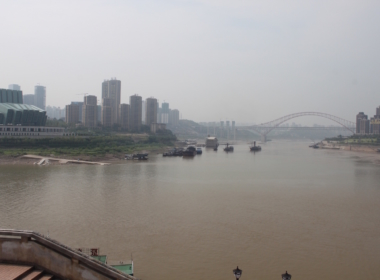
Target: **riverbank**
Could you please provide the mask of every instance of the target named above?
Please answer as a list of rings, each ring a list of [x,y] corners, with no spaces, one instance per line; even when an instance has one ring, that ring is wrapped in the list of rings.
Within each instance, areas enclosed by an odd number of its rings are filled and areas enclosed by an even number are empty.
[[[52,154],[48,155],[28,154],[22,155],[0,155],[0,165],[35,165],[39,163],[42,159],[48,159],[46,165],[57,165],[80,164],[97,164],[101,165],[116,164],[120,163],[125,157],[124,152],[119,154],[83,155],[75,155],[77,156],[69,155],[56,155]],[[164,147],[147,150],[137,150],[132,153],[147,153],[151,155],[154,154],[161,154],[166,151],[170,147]],[[41,164],[45,166],[45,163]]]
[[[353,144],[345,144],[339,143],[332,141],[321,141],[321,142],[317,144],[319,148],[326,149],[331,149],[349,151],[357,152],[368,153],[380,154],[379,152],[380,146],[367,145]]]
[[[0,164],[30,164],[35,162],[26,159],[21,156],[32,155],[48,158],[56,158],[61,159],[97,162],[106,162],[106,163],[119,161],[125,158],[125,154],[144,153],[161,153],[169,147],[172,147],[177,138],[168,131],[166,134],[158,135],[151,135],[145,139],[137,140],[128,135],[97,136],[82,138],[73,137],[65,138],[37,138],[33,139],[29,138],[4,138],[0,139]]]

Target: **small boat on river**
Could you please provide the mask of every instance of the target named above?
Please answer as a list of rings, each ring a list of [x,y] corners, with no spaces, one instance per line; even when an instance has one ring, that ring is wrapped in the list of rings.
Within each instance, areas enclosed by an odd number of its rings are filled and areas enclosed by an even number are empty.
[[[226,145],[226,147],[224,149],[225,152],[233,152],[234,151],[234,147],[230,145],[228,144],[230,143],[227,143],[222,145]]]
[[[183,148],[175,148],[171,150],[170,150],[167,152],[163,153],[163,157],[181,156],[183,155]]]
[[[250,146],[250,151],[261,151],[261,146],[256,146],[256,140],[255,142],[254,140],[253,145]]]
[[[126,154],[125,157],[126,160],[147,160],[148,158],[148,153],[140,153],[138,154]]]
[[[199,156],[199,154],[202,154],[202,149],[199,147],[196,148],[196,152]]]

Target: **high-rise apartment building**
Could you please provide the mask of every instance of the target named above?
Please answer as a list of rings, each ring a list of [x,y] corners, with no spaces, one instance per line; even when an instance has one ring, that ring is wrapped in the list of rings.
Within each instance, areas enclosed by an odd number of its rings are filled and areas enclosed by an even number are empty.
[[[375,134],[380,134],[380,107],[376,108],[376,113],[372,119],[371,117],[370,124],[370,133]]]
[[[364,120],[368,120],[368,116],[363,113],[364,112],[359,112],[359,114],[357,114],[356,119],[356,133],[358,134],[362,133],[360,132],[366,129],[365,128],[361,128],[362,124],[361,120],[364,119]]]
[[[161,113],[161,120],[158,120],[162,123],[168,124],[169,122],[169,113],[170,111],[169,107],[169,103],[164,102],[163,104],[162,102]]]
[[[127,129],[129,128],[130,116],[130,105],[128,104],[120,104],[119,112],[119,116],[120,124],[122,128]]]
[[[15,84],[12,84],[8,86],[8,89],[21,91],[21,87],[19,85]]]
[[[92,95],[88,95],[84,97],[83,109],[82,114],[82,122],[85,127],[96,127],[97,125],[97,97]]]
[[[145,124],[149,126],[153,123],[157,123],[157,103],[158,105],[157,99],[151,97],[146,99],[146,106],[145,110],[146,114],[145,119]]]
[[[174,125],[172,126],[177,126],[179,123],[179,110],[175,109],[174,110],[170,110],[169,119],[169,124]]]
[[[142,119],[142,97],[137,95],[130,96],[130,129],[133,131],[138,131],[141,129]]]
[[[46,88],[43,86],[38,85],[36,86],[35,87],[35,91],[34,96],[35,94],[35,106],[43,110],[46,110]]]
[[[71,124],[77,124],[79,121],[79,108],[80,106],[76,104],[69,104],[71,105],[66,105],[66,118],[65,116],[66,123]]]
[[[71,104],[74,105],[78,105],[79,107],[79,122],[82,122],[83,116],[83,106],[84,102],[76,101],[72,101]]]
[[[101,114],[101,110],[102,106],[101,105],[97,105],[97,122],[100,123],[102,122]]]
[[[119,118],[119,110],[121,102],[121,81],[115,78],[110,80],[105,80],[102,84],[102,99],[107,98],[111,99],[112,117],[112,124],[119,123],[118,116]]]
[[[142,103],[142,124],[146,124],[146,101],[143,100]]]
[[[102,112],[101,116],[102,120],[101,122],[104,127],[112,127],[113,124],[112,119],[113,121],[112,114],[112,105],[111,107],[113,100],[110,98],[103,98],[102,107]]]
[[[35,98],[34,94],[27,94],[23,96],[23,104],[31,105],[35,105]]]

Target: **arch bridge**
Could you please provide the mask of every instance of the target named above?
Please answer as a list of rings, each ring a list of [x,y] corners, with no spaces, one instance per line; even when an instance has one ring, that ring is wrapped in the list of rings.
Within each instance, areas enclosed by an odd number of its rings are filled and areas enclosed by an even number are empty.
[[[354,134],[356,127],[355,123],[338,117],[333,115],[324,113],[316,112],[300,112],[298,113],[290,114],[274,120],[258,125],[239,127],[238,128],[250,129],[260,134],[264,143],[266,140],[266,136],[274,129],[278,127],[282,124],[292,119],[305,116],[316,116],[328,119],[333,121]]]

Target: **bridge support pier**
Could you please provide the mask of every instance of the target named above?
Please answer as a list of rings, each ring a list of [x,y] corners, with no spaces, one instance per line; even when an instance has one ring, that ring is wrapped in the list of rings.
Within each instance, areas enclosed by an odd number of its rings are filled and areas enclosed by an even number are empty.
[[[267,139],[266,140],[266,135],[261,135],[261,142],[264,143],[265,143]]]

